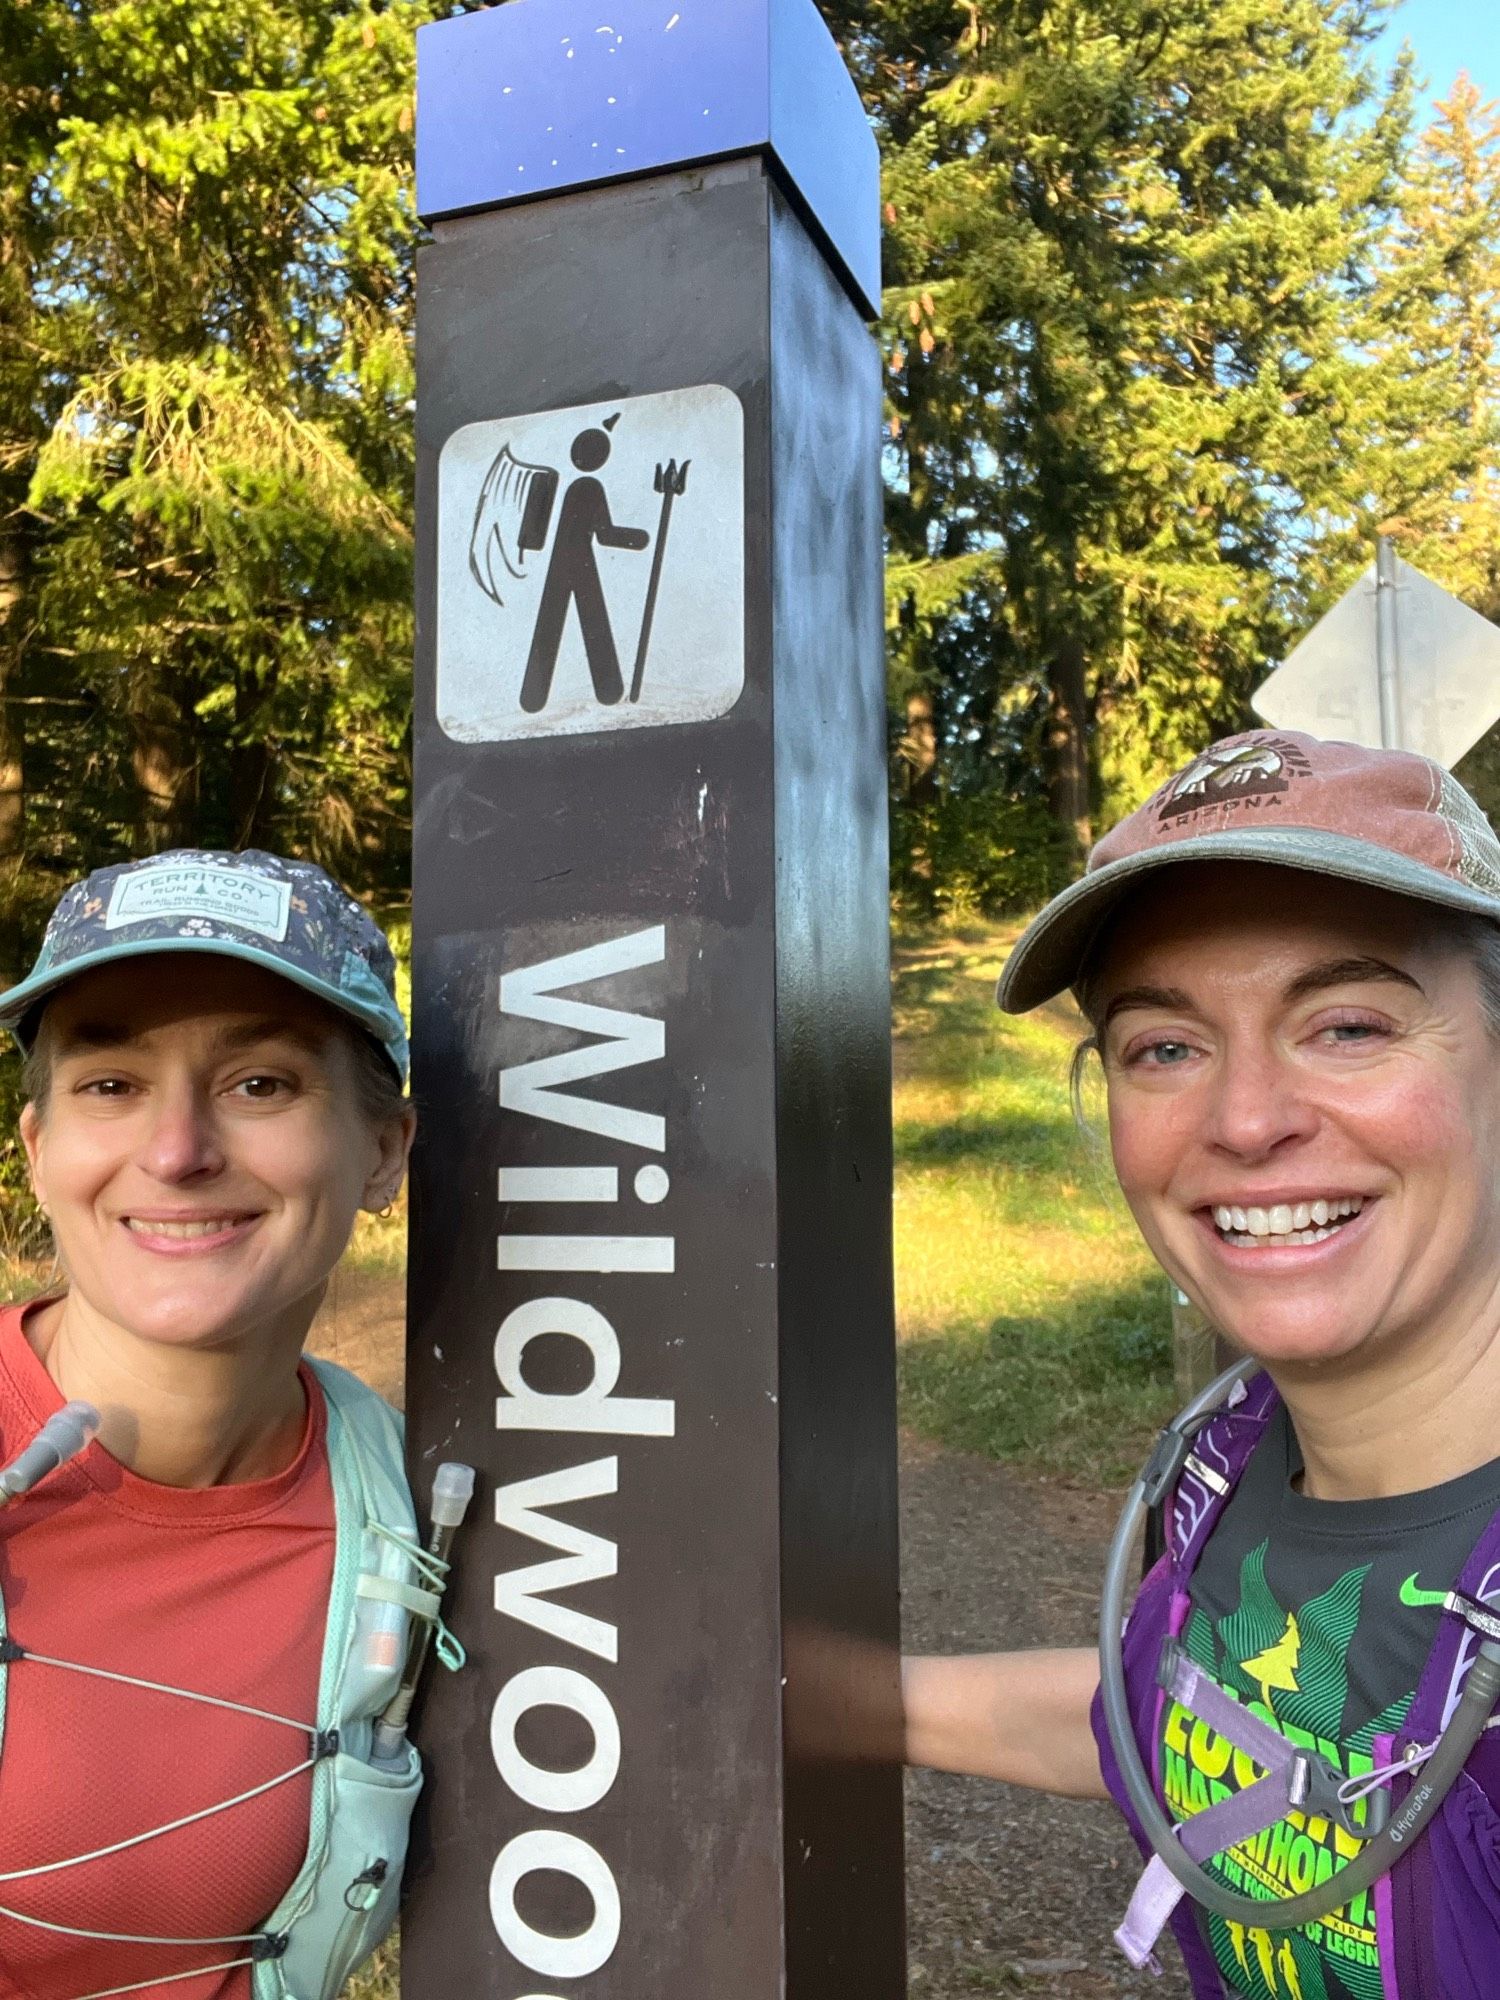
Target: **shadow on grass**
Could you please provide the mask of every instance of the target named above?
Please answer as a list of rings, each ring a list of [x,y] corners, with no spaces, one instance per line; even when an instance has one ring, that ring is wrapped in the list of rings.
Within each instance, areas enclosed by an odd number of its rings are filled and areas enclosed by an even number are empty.
[[[1054,1118],[1017,1110],[991,1115],[968,1116],[944,1125],[897,1124],[896,1157],[898,1164],[951,1166],[976,1163],[1049,1168],[1060,1172],[1077,1171],[1093,1162],[1087,1144],[1078,1132],[1070,1111],[1063,1110]]]
[[[1170,1416],[1173,1395],[1170,1302],[1165,1279],[1153,1273],[1123,1285],[1082,1289],[1045,1317],[1001,1316],[988,1325],[907,1339],[899,1355],[904,1418],[914,1427],[952,1447],[1016,1461],[1098,1486],[1117,1485],[1134,1471],[1153,1433]]]

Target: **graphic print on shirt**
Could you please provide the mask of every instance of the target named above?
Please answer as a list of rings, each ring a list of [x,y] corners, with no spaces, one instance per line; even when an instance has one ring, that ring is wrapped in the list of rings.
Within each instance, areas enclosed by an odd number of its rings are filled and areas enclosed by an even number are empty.
[[[1398,1730],[1412,1699],[1408,1692],[1375,1717],[1347,1719],[1349,1646],[1359,1623],[1369,1563],[1345,1572],[1322,1595],[1291,1613],[1277,1602],[1265,1579],[1265,1541],[1242,1560],[1239,1606],[1217,1622],[1195,1607],[1183,1634],[1184,1650],[1196,1664],[1299,1747],[1318,1750],[1348,1777],[1372,1771],[1375,1739]],[[1269,1931],[1205,1917],[1207,1934],[1222,1976],[1233,1992],[1250,2000],[1381,2000],[1382,1987],[1372,1891],[1363,1891],[1348,1906],[1296,1931]],[[1267,1902],[1297,1894],[1333,1876],[1363,1845],[1332,1822],[1296,1813],[1206,1864],[1230,1889]],[[1165,1708],[1161,1769],[1168,1809],[1178,1823],[1255,1782],[1261,1774],[1249,1759],[1173,1700]]]

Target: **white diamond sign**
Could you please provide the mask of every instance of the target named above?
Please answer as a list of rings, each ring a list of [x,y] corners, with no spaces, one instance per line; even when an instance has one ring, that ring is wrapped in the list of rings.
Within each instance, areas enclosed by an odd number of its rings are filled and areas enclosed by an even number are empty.
[[[1398,723],[1399,746],[1422,753],[1449,769],[1500,719],[1500,629],[1404,561],[1391,562],[1392,583],[1379,585],[1376,566],[1368,570],[1263,683],[1252,699],[1255,712],[1271,725],[1375,747],[1382,746],[1380,678],[1380,595],[1388,590],[1391,602],[1385,641],[1394,681],[1390,697]]]

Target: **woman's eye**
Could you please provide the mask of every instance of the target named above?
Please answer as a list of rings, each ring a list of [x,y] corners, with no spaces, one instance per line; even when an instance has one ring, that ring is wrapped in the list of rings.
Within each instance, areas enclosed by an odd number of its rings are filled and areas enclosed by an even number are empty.
[[[1131,1065],[1160,1066],[1175,1066],[1191,1057],[1195,1052],[1192,1046],[1182,1041],[1164,1039],[1139,1046],[1127,1053],[1126,1062]]]
[[[267,1101],[290,1091],[291,1085],[285,1078],[269,1075],[255,1075],[238,1080],[233,1087],[234,1093],[258,1101]]]
[[[127,1080],[119,1077],[105,1077],[85,1080],[78,1088],[80,1093],[107,1099],[116,1099],[128,1095],[131,1087]]]
[[[1369,1020],[1348,1020],[1324,1024],[1318,1031],[1319,1037],[1335,1044],[1353,1044],[1385,1038],[1391,1032],[1385,1023]]]

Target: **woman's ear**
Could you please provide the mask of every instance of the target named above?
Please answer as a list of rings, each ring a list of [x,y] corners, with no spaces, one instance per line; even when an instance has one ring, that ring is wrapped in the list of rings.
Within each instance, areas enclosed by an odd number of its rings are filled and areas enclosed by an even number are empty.
[[[34,1104],[28,1100],[21,1109],[19,1120],[19,1131],[26,1154],[33,1193],[38,1205],[45,1210],[47,1205],[41,1163],[42,1122]]]
[[[361,1202],[361,1208],[378,1213],[396,1200],[405,1179],[408,1160],[416,1129],[417,1119],[415,1108],[408,1103],[399,1116],[386,1121],[379,1130],[377,1166],[367,1180]]]

